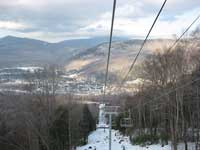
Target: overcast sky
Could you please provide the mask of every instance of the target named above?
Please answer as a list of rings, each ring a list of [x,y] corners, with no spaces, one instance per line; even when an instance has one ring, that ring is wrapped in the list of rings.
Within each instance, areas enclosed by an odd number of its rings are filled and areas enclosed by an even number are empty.
[[[22,37],[28,37],[53,42],[55,42],[67,39],[81,38],[85,38],[97,36],[108,36],[110,27],[112,6],[113,0],[0,0],[0,37],[10,35]],[[145,36],[164,0],[117,0],[117,4],[116,17],[114,29],[114,36],[123,36],[132,38],[136,38]],[[200,0],[168,0],[164,9],[150,37],[156,37],[161,38],[170,37],[174,34],[179,35],[200,13]],[[197,27],[200,23],[199,20],[193,27]]]

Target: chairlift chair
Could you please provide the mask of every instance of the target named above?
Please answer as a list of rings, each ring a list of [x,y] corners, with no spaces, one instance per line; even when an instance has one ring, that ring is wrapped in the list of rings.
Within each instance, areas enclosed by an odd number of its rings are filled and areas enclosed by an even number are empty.
[[[114,120],[112,120],[112,127],[116,127],[117,125],[116,121]]]
[[[122,118],[120,121],[120,126],[122,127],[129,128],[133,127],[133,121],[130,117],[128,118]]]
[[[105,114],[107,114],[118,115],[119,113],[119,106],[105,106]]]
[[[129,109],[128,113],[128,117],[125,117],[120,120],[120,126],[122,127],[129,128],[133,127],[133,121],[131,117],[131,110]]]

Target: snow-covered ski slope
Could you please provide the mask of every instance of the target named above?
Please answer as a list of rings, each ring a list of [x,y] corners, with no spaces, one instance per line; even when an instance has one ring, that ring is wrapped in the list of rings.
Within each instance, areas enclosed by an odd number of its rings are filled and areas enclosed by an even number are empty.
[[[123,150],[123,145],[125,148],[125,150],[171,150],[171,146],[168,145],[164,147],[161,147],[161,145],[153,145],[144,147],[133,145],[131,145],[131,144],[128,137],[125,137],[121,135],[120,134],[118,131],[114,130],[112,130],[112,150]],[[109,129],[105,129],[105,132],[104,129],[97,129],[97,130],[91,133],[88,138],[88,144],[84,146],[76,148],[78,149],[76,150],[108,150],[108,145],[109,141],[108,136],[109,138]]]
[[[79,147],[78,146],[76,150],[109,150],[109,131],[107,123],[106,125],[105,110],[105,104],[100,104],[99,107],[99,112],[100,110],[99,117],[99,124],[96,126],[98,127],[97,130],[91,133],[88,138],[88,144],[84,146]],[[171,145],[167,145],[163,147],[159,144],[152,145],[143,147],[131,144],[129,138],[122,135],[116,130],[112,130],[112,150],[172,150]],[[195,148],[194,144],[188,143],[188,150],[195,150]],[[184,144],[179,144],[178,150],[184,150]],[[106,127],[106,129],[103,129],[103,127]]]

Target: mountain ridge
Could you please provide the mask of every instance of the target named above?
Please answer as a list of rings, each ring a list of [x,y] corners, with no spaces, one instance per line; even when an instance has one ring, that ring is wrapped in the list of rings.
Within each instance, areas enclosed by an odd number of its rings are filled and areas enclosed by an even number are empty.
[[[103,38],[99,38],[103,40],[92,44],[96,45],[91,47],[90,42],[96,39],[91,39],[88,41],[89,45],[81,47],[81,44],[76,47],[72,46],[77,42],[78,45],[79,40],[73,41],[71,45],[72,47],[69,46],[69,42],[64,41],[56,43],[50,43],[43,41],[34,39],[26,38],[20,38],[12,36],[7,36],[0,39],[0,67],[27,66],[41,66],[54,64],[64,66],[67,71],[76,70],[79,74],[83,75],[94,74],[98,74],[102,72],[105,68],[106,57],[108,48],[108,42]],[[137,53],[143,40],[138,39],[134,39],[128,40],[123,41],[123,38],[115,38],[112,44],[111,57],[111,72],[115,72],[117,71],[126,69],[130,64],[130,63]],[[148,41],[145,47],[140,56],[140,60],[145,56],[151,53],[153,49],[166,44],[169,40],[153,39]],[[86,41],[86,39],[83,40]]]

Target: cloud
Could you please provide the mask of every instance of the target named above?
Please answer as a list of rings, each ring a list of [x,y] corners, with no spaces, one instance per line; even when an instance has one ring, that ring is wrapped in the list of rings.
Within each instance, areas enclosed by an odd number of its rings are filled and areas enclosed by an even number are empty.
[[[116,16],[115,24],[114,29],[114,35],[117,36],[127,36],[132,38],[137,37],[142,37],[146,36],[147,33],[155,18],[156,13],[153,15],[147,15],[142,17],[132,18],[128,15],[126,17],[120,16]],[[184,29],[188,27],[197,16],[200,11],[200,9],[194,9],[196,10],[189,11],[184,13],[180,15],[176,15],[173,19],[159,19],[156,24],[151,34],[151,37],[155,37],[159,38],[166,37],[171,37],[175,34],[180,35]],[[95,33],[99,34],[100,35],[104,35],[109,33],[110,25],[110,17],[112,16],[104,15],[100,19],[93,23],[81,29],[82,33],[84,31],[89,34],[91,35],[95,35]],[[200,21],[199,21],[193,26],[193,30],[200,22]],[[163,16],[160,17],[163,18]]]
[[[37,38],[45,40],[54,41],[63,40],[67,38],[72,38],[96,36],[106,36],[109,34],[112,6],[112,0],[102,0],[98,1],[94,0],[40,0],[36,2],[35,0],[1,0],[0,5],[0,30],[4,30],[2,36],[9,34],[18,35],[28,37]],[[163,2],[163,0],[118,0],[117,4],[115,26],[115,35],[120,36],[127,36],[131,37],[144,36]],[[195,15],[200,12],[200,1],[196,0],[174,0],[168,0],[165,9],[164,9],[160,18],[158,24],[153,32],[153,35],[170,34],[178,33],[185,27],[187,23],[191,21]],[[186,17],[187,14],[190,17]],[[168,28],[165,30],[162,28]]]
[[[9,21],[0,21],[0,29],[15,30],[23,30],[27,28],[27,25],[21,23]]]

